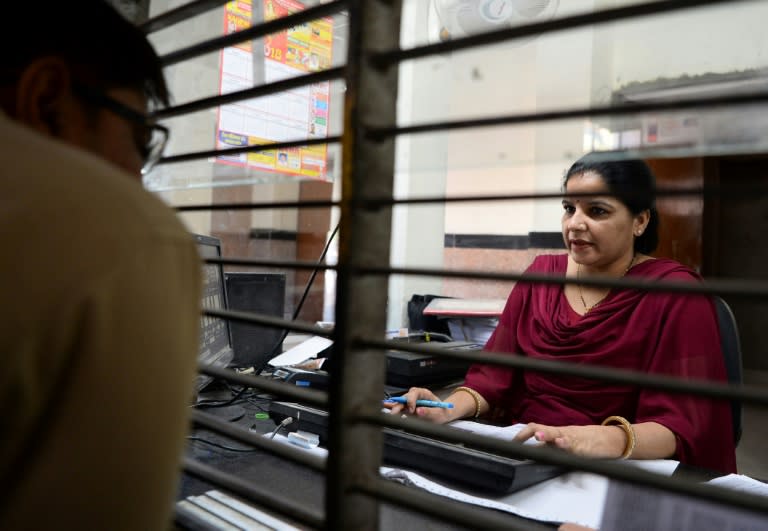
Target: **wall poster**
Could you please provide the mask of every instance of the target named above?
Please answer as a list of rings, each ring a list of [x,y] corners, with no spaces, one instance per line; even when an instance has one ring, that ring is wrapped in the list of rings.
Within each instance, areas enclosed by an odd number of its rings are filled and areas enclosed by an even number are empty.
[[[267,96],[224,105],[219,108],[216,144],[218,149],[265,143],[327,137],[330,93],[330,81]],[[331,67],[333,22],[331,18],[325,18],[292,27],[286,31],[263,37],[263,54],[257,57],[251,41],[221,50],[219,93],[224,94],[249,88],[254,85],[254,71],[262,66],[254,61],[263,61],[263,83],[269,83],[315,71],[323,70]],[[219,157],[215,158],[216,163],[248,167],[264,171],[320,179],[326,179],[327,145],[312,146]],[[248,28],[252,25],[254,7],[262,9],[264,22],[305,9],[305,5],[297,0],[237,0],[225,4],[224,31],[228,34]]]

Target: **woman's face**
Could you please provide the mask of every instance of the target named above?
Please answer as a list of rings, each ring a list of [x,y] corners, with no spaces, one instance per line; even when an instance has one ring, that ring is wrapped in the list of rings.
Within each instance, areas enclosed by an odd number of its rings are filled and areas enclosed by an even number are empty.
[[[562,231],[564,240],[570,255],[575,262],[597,270],[608,269],[620,263],[624,267],[631,262],[634,252],[634,238],[644,231],[649,219],[649,212],[645,211],[636,216],[632,214],[625,204],[614,197],[605,195],[609,190],[602,177],[596,172],[588,171],[569,177],[566,186],[566,194],[589,194],[581,197],[565,197],[562,202],[564,210],[562,221]]]

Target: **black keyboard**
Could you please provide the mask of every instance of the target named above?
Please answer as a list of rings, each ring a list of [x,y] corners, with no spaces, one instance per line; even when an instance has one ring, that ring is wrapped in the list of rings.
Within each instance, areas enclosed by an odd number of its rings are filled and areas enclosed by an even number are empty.
[[[490,453],[397,430],[384,428],[383,461],[385,465],[410,470],[421,474],[428,478],[462,490],[470,490],[487,495],[502,495],[514,492],[562,474],[566,471],[559,467],[527,460],[518,460],[496,455]],[[275,401],[270,404],[270,415],[276,424],[289,416],[296,421],[286,426],[290,430],[300,429],[318,434],[322,445],[327,445],[327,412],[295,403]]]
[[[509,494],[562,474],[566,471],[558,466],[527,460],[517,460],[458,445],[400,431],[388,429],[384,429],[384,455],[383,459],[386,464],[422,473],[430,479],[441,480],[448,486],[457,486],[464,490],[470,489],[484,495],[500,495]]]

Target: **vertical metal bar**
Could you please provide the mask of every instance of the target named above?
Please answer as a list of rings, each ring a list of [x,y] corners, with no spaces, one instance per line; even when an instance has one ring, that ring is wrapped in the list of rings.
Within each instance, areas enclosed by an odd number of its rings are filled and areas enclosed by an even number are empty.
[[[380,408],[385,376],[384,356],[377,349],[352,347],[354,337],[377,337],[383,334],[386,324],[388,277],[355,275],[355,268],[375,264],[389,264],[391,208],[362,208],[359,203],[367,198],[389,196],[393,194],[394,155],[395,143],[393,138],[372,140],[366,136],[365,125],[375,127],[384,124],[394,124],[396,119],[397,65],[377,70],[371,67],[368,59],[370,54],[398,47],[401,0],[355,0],[349,3],[350,28],[344,124],[340,245],[337,284],[336,323],[334,334],[334,356],[338,357],[338,372],[332,376],[330,394],[329,458],[327,463],[326,508],[326,525],[329,530],[356,529],[378,529],[378,502],[351,488],[365,482],[365,477],[377,473],[381,460],[381,432],[379,427],[351,421],[360,412],[376,413]]]

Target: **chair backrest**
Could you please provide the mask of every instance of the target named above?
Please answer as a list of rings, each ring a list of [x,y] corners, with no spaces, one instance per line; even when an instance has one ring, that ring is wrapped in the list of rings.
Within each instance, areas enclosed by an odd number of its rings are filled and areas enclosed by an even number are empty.
[[[718,296],[714,296],[721,338],[721,346],[723,353],[729,383],[741,384],[743,380],[742,358],[739,334],[734,314],[726,302]],[[742,406],[740,401],[731,400],[734,442],[738,446],[742,432]]]

